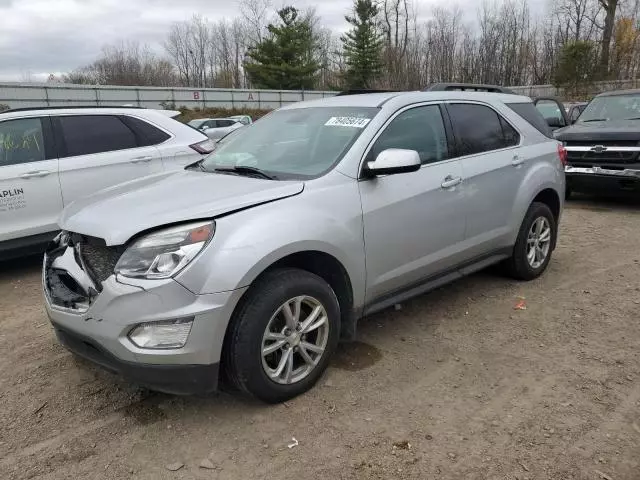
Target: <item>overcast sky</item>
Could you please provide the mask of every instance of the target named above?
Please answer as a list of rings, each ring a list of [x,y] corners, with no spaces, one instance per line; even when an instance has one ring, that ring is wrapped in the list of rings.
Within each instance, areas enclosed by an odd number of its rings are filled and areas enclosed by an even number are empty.
[[[34,82],[46,79],[50,73],[66,72],[92,62],[99,54],[102,46],[124,40],[136,40],[150,45],[158,51],[162,50],[161,44],[173,22],[188,19],[196,12],[212,20],[236,17],[239,13],[237,0],[0,0],[0,81],[23,81],[30,77]],[[344,17],[352,4],[352,0],[292,0],[287,3],[302,9],[315,6],[324,26],[339,31],[346,28]],[[412,0],[420,17],[427,18],[431,6],[440,4],[451,5],[452,0]],[[457,4],[474,12],[483,0],[457,0]],[[541,12],[549,0],[528,0],[533,12]],[[281,5],[284,0],[274,0],[274,5]],[[470,18],[474,18],[476,13],[471,13]]]

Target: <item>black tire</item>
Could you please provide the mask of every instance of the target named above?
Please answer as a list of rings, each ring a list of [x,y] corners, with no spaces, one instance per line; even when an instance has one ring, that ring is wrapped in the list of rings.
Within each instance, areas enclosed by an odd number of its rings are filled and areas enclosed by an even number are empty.
[[[507,260],[506,264],[509,274],[516,279],[525,281],[532,280],[540,276],[546,269],[550,260],[556,243],[557,233],[557,226],[556,221],[549,207],[545,203],[533,202],[529,208],[521,225],[511,258]],[[527,240],[529,232],[534,222],[540,217],[544,217],[549,223],[551,231],[551,241],[549,250],[545,259],[539,267],[533,268],[527,259]]]
[[[242,392],[268,403],[277,403],[285,401],[306,392],[316,383],[326,369],[339,340],[340,324],[340,306],[334,291],[322,278],[304,270],[288,268],[268,272],[262,276],[252,285],[234,314],[228,329],[223,350],[223,366],[226,378]],[[262,364],[262,346],[263,336],[271,318],[284,303],[291,299],[302,295],[311,296],[322,304],[327,314],[329,329],[326,347],[314,369],[304,378],[295,383],[287,384],[277,383],[268,376]]]

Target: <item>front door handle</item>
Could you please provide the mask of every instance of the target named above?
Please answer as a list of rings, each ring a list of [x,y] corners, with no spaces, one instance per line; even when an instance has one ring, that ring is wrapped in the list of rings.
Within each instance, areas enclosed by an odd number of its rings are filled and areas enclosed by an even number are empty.
[[[37,178],[44,177],[50,174],[52,172],[44,170],[39,170],[41,171],[34,171],[25,173],[19,176],[22,178],[26,179],[33,178]]]
[[[462,182],[462,178],[460,177],[454,177],[450,175],[448,175],[443,181],[440,186],[444,189],[448,189],[454,187],[458,185]]]
[[[516,167],[517,167],[523,164],[524,162],[524,158],[520,156],[516,155],[512,158],[511,164]]]
[[[131,158],[131,163],[144,163],[149,162],[153,159],[152,158],[151,156],[139,156],[141,157],[136,157],[132,159]]]

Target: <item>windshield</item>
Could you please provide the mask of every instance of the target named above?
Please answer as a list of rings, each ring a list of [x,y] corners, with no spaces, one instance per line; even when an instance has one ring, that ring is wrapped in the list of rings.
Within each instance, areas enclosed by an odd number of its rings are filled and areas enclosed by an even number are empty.
[[[241,167],[251,167],[262,171],[277,179],[300,179],[317,177],[334,167],[353,144],[379,109],[368,107],[315,107],[277,111],[227,137],[210,156],[203,161],[201,169],[208,171]]]
[[[586,107],[578,119],[578,122],[605,120],[613,120],[636,119],[640,118],[640,94],[632,94],[628,95],[615,95],[599,97],[594,98]]]

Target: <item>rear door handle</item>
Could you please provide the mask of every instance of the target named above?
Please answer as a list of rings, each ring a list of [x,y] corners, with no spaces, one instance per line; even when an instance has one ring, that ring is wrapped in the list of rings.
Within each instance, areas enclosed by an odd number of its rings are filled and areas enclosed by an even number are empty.
[[[453,177],[449,174],[443,181],[440,186],[444,189],[448,189],[454,187],[458,185],[462,182],[462,178],[460,177]]]
[[[516,155],[512,158],[511,164],[516,167],[522,165],[524,162],[524,158],[520,156]]]
[[[41,171],[34,171],[25,173],[19,176],[22,178],[28,179],[31,178],[36,178],[48,176],[51,172],[49,171],[43,170],[39,170]]]
[[[136,157],[132,159],[131,158],[131,163],[144,163],[149,162],[152,160],[152,156],[139,156],[141,157]]]

